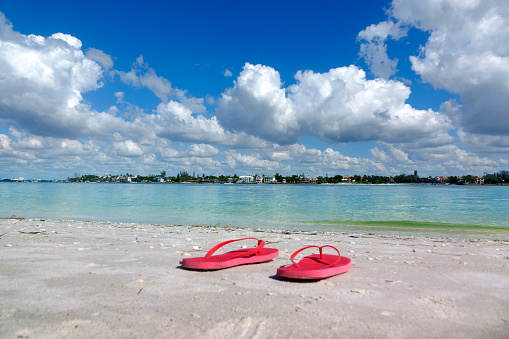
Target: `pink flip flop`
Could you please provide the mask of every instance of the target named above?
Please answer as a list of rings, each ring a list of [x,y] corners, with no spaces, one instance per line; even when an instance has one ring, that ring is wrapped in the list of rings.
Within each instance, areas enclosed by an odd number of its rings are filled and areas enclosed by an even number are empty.
[[[243,238],[223,242],[213,247],[204,257],[186,258],[181,261],[181,265],[186,268],[201,270],[211,270],[222,269],[240,265],[264,262],[272,259],[278,256],[278,249],[272,248],[264,248],[265,242],[256,238]],[[255,248],[241,249],[214,256],[212,254],[217,251],[221,247],[232,242],[239,241],[248,239],[253,239],[258,241],[258,246]]]
[[[346,272],[352,268],[351,259],[341,256],[339,251],[335,247],[328,245],[324,246],[307,246],[293,253],[290,259],[292,260],[293,265],[284,266],[277,269],[277,275],[285,278],[298,279],[321,279],[326,278]],[[315,247],[319,249],[320,254],[315,254],[302,258],[298,263],[294,261],[295,256],[302,251],[309,248],[315,248]],[[339,255],[323,254],[322,248],[329,247],[335,250]]]

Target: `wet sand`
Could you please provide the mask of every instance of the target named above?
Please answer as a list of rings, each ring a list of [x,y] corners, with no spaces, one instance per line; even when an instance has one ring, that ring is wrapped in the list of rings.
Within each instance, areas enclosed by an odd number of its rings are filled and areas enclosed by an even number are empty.
[[[293,232],[212,227],[166,226],[155,225],[10,219],[0,219],[0,338],[307,338],[311,337],[330,338],[509,338],[509,239],[493,240],[319,232]],[[218,242],[245,237],[254,237],[265,240],[268,247],[278,248],[281,254],[271,262],[204,272],[182,269],[178,263],[183,257],[202,256]],[[291,253],[306,245],[327,245],[337,246],[342,255],[352,258],[353,268],[347,273],[319,281],[297,282],[280,279],[275,274],[278,267],[288,264]],[[253,246],[254,242],[229,244],[228,251],[243,245]]]

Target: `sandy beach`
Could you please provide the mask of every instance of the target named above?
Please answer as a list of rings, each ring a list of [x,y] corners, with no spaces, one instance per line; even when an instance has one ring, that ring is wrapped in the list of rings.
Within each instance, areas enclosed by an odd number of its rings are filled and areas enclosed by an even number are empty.
[[[174,226],[23,219],[0,219],[0,337],[7,338],[352,338],[509,338],[509,239],[495,240],[398,236],[320,232],[297,232],[211,227]],[[179,263],[185,257],[202,256],[218,242],[245,237],[255,237],[266,241],[266,246],[279,249],[280,255],[270,262],[205,272],[182,269]],[[319,281],[297,282],[280,279],[275,274],[278,267],[289,264],[291,253],[305,246],[327,244],[337,247],[343,255],[352,259],[353,268],[347,273]],[[255,243],[243,242],[228,245],[230,250]]]

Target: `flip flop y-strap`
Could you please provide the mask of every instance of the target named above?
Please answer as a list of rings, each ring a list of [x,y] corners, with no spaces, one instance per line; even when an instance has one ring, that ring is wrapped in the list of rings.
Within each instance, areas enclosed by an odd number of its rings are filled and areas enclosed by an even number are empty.
[[[311,248],[318,248],[320,253],[320,259],[323,259],[323,248],[325,247],[329,247],[335,250],[338,254],[338,259],[334,262],[326,266],[326,267],[330,267],[335,265],[339,263],[341,261],[341,257],[340,253],[338,249],[330,245],[326,245],[322,246],[311,245],[303,248],[293,253],[290,259],[295,267],[300,268],[300,267],[297,262],[294,261],[294,257],[295,258],[297,254],[306,249]]]
[[[227,244],[238,241],[245,240],[253,239],[258,241],[258,245],[257,247],[250,250],[251,251],[242,252],[236,255],[229,257],[228,260],[229,260],[240,257],[246,257],[256,253],[260,252],[263,247],[265,246],[265,242],[256,238],[244,238],[240,239],[236,239],[223,242],[218,244],[211,249],[205,256],[205,258],[207,258],[211,257],[213,253],[215,253],[218,249]]]

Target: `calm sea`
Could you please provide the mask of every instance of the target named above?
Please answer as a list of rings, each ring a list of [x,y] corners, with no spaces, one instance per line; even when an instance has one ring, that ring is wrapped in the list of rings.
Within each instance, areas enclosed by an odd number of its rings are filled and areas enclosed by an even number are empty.
[[[372,185],[240,185],[186,184],[91,184],[39,183],[0,183],[0,217],[17,216],[27,218],[80,220],[159,224],[208,225],[290,230],[403,232],[408,231],[448,233],[483,232],[509,235],[509,187],[467,186]]]

